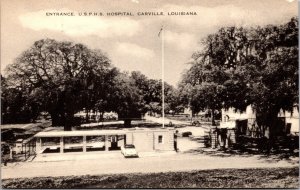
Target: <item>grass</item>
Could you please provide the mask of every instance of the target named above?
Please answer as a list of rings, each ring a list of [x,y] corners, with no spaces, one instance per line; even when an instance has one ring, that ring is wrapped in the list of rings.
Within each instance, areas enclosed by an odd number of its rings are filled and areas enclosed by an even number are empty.
[[[208,170],[185,172],[149,173],[151,174],[122,174],[106,175],[92,176],[88,175],[82,176],[52,177],[20,178],[22,179],[8,179],[2,180],[3,188],[299,188],[299,170],[298,166],[293,168],[276,168],[254,169],[228,169]]]
[[[22,128],[26,125],[31,123],[27,123],[25,124],[3,124],[1,125],[1,129],[5,129],[18,128]]]
[[[79,130],[93,130],[110,129],[124,129],[124,124],[113,124],[102,126],[100,121],[98,126],[85,127],[81,127],[77,126],[76,129]],[[137,127],[144,128],[158,128],[162,127],[162,124],[157,123],[153,122],[139,121],[135,121],[131,123],[131,128]]]

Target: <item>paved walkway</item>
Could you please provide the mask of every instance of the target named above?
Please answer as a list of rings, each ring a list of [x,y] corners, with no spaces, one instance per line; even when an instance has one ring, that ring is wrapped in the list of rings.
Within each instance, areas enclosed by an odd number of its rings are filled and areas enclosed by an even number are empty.
[[[184,125],[191,125],[191,123],[187,121],[180,121],[166,118],[166,116],[164,119],[161,117],[158,118],[147,115],[145,115],[144,119],[157,123],[168,125],[171,121],[173,123],[171,124]]]

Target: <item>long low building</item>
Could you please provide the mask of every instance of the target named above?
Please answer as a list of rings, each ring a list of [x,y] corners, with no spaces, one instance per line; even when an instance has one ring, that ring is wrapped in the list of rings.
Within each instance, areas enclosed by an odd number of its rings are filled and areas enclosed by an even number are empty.
[[[174,151],[174,134],[175,130],[172,128],[154,128],[156,129],[132,128],[134,129],[110,130],[99,130],[77,131],[58,131],[40,132],[35,135],[36,139],[36,154],[58,153],[79,152],[101,152],[116,151],[120,150],[123,145],[127,144],[131,144],[135,145],[137,151],[141,152],[158,151]]]

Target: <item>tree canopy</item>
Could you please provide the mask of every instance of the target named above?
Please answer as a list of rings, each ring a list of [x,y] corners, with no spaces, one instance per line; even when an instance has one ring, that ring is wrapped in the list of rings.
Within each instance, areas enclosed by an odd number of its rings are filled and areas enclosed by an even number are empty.
[[[261,125],[268,127],[275,125],[273,122],[280,110],[292,110],[294,105],[298,103],[298,22],[297,18],[292,18],[288,23],[276,26],[270,25],[263,27],[244,28],[240,27],[231,27],[221,28],[217,33],[209,35],[201,41],[203,48],[202,50],[194,53],[192,57],[194,60],[192,65],[183,76],[181,83],[179,87],[181,94],[181,101],[190,106],[195,111],[206,109],[215,109],[232,107],[243,111],[248,105],[252,105],[256,112],[257,118]]]
[[[98,50],[91,50],[81,44],[77,44],[70,42],[60,42],[50,39],[46,39],[37,41],[27,50],[18,57],[13,64],[8,66],[7,71],[8,75],[7,80],[10,86],[23,92],[27,92],[38,105],[37,109],[40,111],[48,111],[51,115],[53,125],[64,125],[66,130],[70,130],[72,124],[74,113],[80,110],[84,107],[88,108],[95,100],[95,96],[98,99],[105,99],[106,96],[105,91],[109,84],[108,80],[111,74],[112,68],[110,61],[105,54]]]

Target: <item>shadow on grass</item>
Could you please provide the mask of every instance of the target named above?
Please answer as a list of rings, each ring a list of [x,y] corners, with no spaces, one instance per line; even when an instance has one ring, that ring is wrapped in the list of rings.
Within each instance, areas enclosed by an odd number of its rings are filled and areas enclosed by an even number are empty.
[[[143,174],[139,173],[123,174],[97,175],[73,176],[51,177],[21,178],[17,179],[7,179],[2,181],[3,187],[12,189],[21,188],[90,188],[172,188],[297,188],[299,185],[299,170],[298,166],[293,168],[282,168],[240,169],[225,169],[207,170],[183,172],[175,172],[153,173]]]
[[[264,160],[267,162],[278,162],[282,160],[292,163],[296,163],[299,157],[299,137],[295,136],[280,136],[276,137],[271,140],[264,138],[255,138],[247,136],[241,136],[237,139],[237,143],[233,144],[230,148],[220,148],[216,149],[208,148],[200,148],[205,146],[203,145],[210,146],[209,140],[205,140],[205,135],[200,138],[190,139],[192,141],[198,141],[199,148],[196,148],[180,152],[186,154],[201,155],[205,155],[223,157],[239,156],[240,157],[250,157],[254,156],[259,159]]]
[[[288,162],[289,163],[294,164],[298,163],[299,153],[298,149],[297,151],[291,152],[288,150],[284,150],[270,151],[269,153],[258,150],[252,149],[248,150],[232,149],[220,149],[202,148],[197,148],[184,151],[178,152],[182,154],[200,155],[198,156],[205,155],[215,157],[232,157],[236,156],[241,157],[253,157],[255,156],[258,160],[262,160],[267,162],[270,163],[275,163],[284,160]]]

